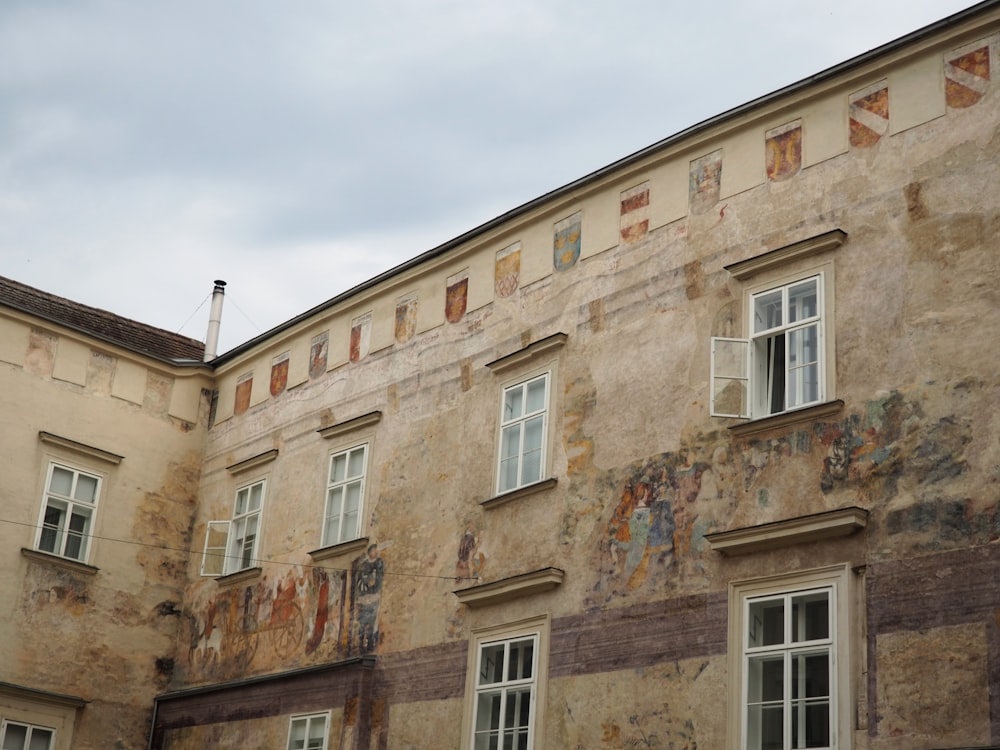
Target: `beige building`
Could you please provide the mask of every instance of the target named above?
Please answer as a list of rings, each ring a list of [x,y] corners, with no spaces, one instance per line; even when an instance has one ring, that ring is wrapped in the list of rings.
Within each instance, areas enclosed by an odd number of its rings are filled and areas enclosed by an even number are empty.
[[[25,305],[2,306],[5,412],[25,415],[9,433],[19,478],[4,583],[20,604],[6,615],[5,664],[20,665],[0,689],[6,733],[24,727],[72,747],[245,748],[424,750],[672,748],[894,750],[1000,747],[1000,495],[1000,378],[992,343],[999,319],[1000,95],[992,81],[1000,47],[1000,3],[990,2],[717,117],[509,212],[202,365],[197,344],[152,331],[157,345],[145,349]],[[84,508],[85,528],[60,532],[47,507]],[[100,488],[97,502],[60,491],[66,479]]]

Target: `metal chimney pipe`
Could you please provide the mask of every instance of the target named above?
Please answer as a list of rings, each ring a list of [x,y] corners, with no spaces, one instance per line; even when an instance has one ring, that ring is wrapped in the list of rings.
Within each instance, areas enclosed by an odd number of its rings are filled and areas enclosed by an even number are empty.
[[[222,280],[215,280],[212,298],[208,328],[204,352],[204,361],[208,362],[216,358],[217,352],[226,282]]]

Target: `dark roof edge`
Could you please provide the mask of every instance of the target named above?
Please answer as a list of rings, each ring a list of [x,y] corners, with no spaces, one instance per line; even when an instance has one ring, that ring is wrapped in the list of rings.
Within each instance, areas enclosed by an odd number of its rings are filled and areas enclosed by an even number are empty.
[[[72,331],[109,345],[155,361],[175,367],[210,367],[211,363],[207,363],[201,360],[177,358],[173,358],[145,350],[85,327],[74,324],[55,316],[49,315],[27,306],[5,300],[0,305],[7,308],[46,322]],[[129,319],[110,313],[116,317],[131,323],[138,323]],[[139,323],[147,328],[154,327]],[[74,305],[81,306],[74,301]]]
[[[224,353],[212,361],[212,365],[223,364],[238,357],[264,340],[395,276],[443,254],[495,228],[544,204],[567,194],[709,128],[759,108],[771,102],[807,88],[812,85],[832,78],[910,45],[943,29],[977,15],[992,7],[1000,5],[1000,0],[986,0],[805,78],[702,121],[529,201],[361,283]]]

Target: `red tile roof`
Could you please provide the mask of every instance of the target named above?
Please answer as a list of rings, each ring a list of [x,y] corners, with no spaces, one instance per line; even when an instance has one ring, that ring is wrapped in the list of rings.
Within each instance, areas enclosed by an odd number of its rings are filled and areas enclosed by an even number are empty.
[[[0,276],[0,305],[36,316],[136,352],[159,359],[174,360],[202,360],[204,349],[202,342],[125,318],[101,309],[90,307],[28,286],[4,277]]]

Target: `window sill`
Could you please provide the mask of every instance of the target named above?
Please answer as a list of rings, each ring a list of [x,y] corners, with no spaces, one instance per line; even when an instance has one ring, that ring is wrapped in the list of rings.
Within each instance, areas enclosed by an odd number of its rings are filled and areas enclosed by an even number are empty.
[[[810,406],[755,419],[730,426],[729,430],[734,436],[741,437],[834,414],[840,411],[845,405],[843,400],[837,399]]]
[[[369,537],[360,537],[349,541],[327,546],[306,553],[315,561],[321,561],[339,557],[345,555],[367,549],[369,542]]]
[[[234,585],[259,578],[262,573],[262,567],[251,567],[236,572],[216,577],[217,583],[221,586],[225,586]]]
[[[82,562],[41,551],[27,548],[21,548],[21,552],[22,556],[34,561],[59,567],[72,571],[89,575],[95,575],[99,572],[99,568]]]
[[[520,487],[492,497],[480,503],[481,507],[485,509],[491,509],[507,503],[508,502],[539,493],[557,486],[557,478],[553,477]]]
[[[566,573],[562,570],[552,567],[542,569],[514,576],[493,582],[460,589],[453,592],[461,603],[473,608],[488,606],[550,590],[561,584]]]
[[[846,536],[866,527],[869,513],[863,508],[852,506],[835,510],[754,526],[707,534],[705,538],[713,550],[729,556],[753,553]]]

